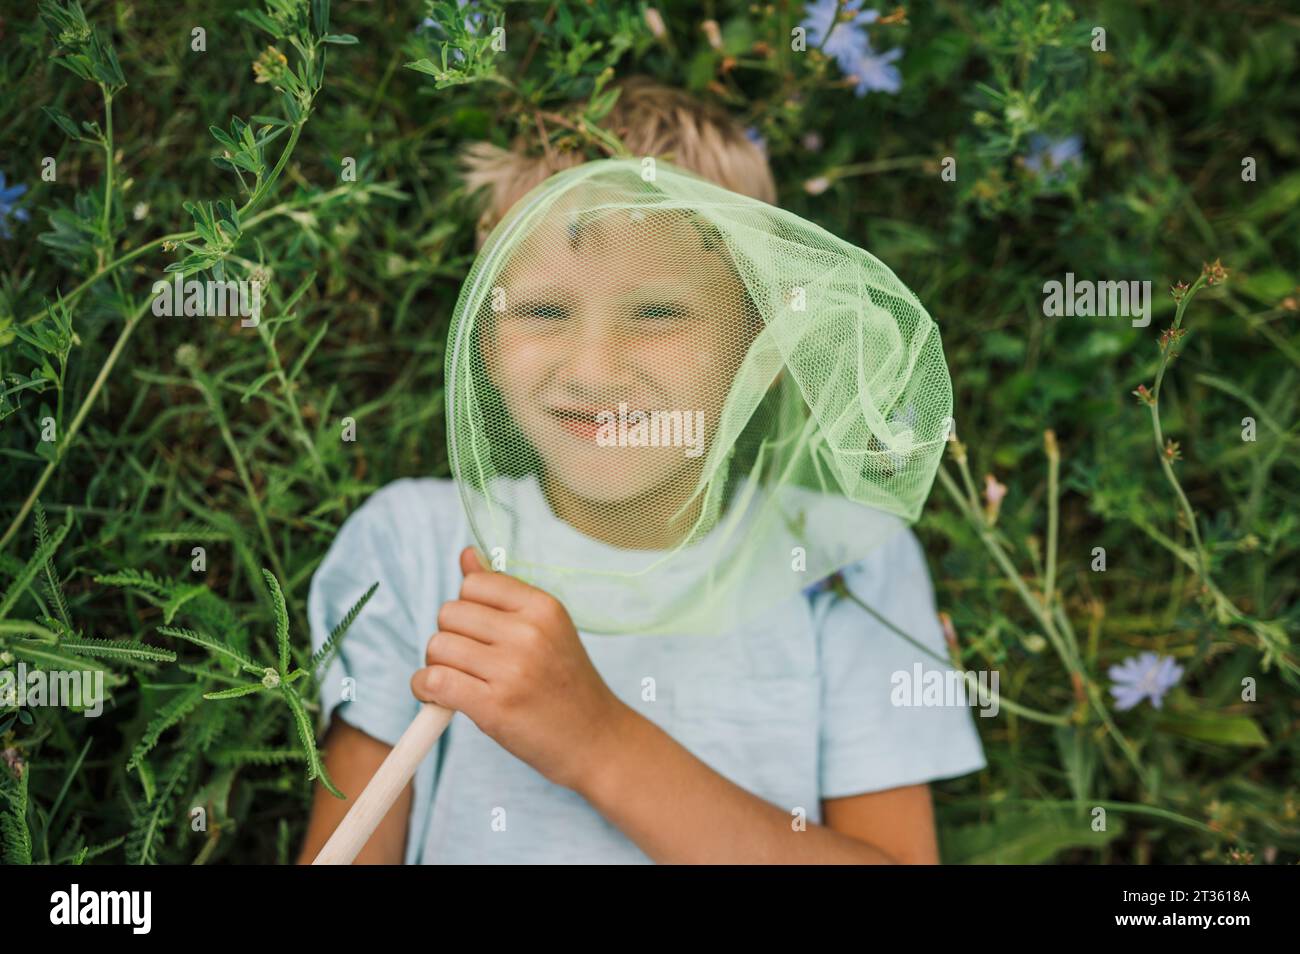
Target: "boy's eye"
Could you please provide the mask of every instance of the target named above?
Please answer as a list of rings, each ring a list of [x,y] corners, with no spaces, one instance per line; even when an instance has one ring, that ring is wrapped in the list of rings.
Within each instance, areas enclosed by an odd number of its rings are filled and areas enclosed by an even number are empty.
[[[521,307],[519,312],[523,317],[547,320],[558,320],[566,318],[568,314],[567,309],[560,305],[538,302],[540,303],[530,303]]]
[[[685,317],[687,313],[685,309],[675,304],[663,303],[648,303],[634,307],[633,313],[635,318],[643,320],[670,320]]]

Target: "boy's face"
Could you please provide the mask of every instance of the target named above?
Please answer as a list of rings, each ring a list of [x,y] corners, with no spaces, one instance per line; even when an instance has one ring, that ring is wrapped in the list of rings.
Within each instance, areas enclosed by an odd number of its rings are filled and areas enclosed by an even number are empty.
[[[504,399],[508,413],[543,461],[543,480],[587,502],[637,508],[640,519],[665,520],[692,494],[736,372],[757,330],[746,309],[746,293],[719,246],[709,250],[699,229],[679,215],[636,218],[627,210],[610,211],[577,224],[563,208],[555,207],[516,252],[502,272],[481,342],[489,376]],[[668,446],[634,446],[638,410],[645,414],[646,430]]]

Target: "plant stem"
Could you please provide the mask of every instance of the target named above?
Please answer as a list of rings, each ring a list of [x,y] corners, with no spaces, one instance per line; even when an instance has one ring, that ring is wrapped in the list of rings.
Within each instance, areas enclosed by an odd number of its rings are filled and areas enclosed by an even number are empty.
[[[224,442],[231,455],[239,477],[243,485],[269,557],[277,577],[289,585],[288,578],[280,561],[270,531],[270,527],[250,475],[247,465],[230,429],[219,398],[204,375],[193,368],[190,373],[199,390],[204,396],[215,419]]]
[[[96,272],[90,276],[72,290],[62,301],[69,306],[87,289],[96,282],[120,267],[139,257],[148,251],[168,241],[179,243],[192,240],[198,237],[196,230],[165,235],[145,244],[98,268]],[[24,323],[29,325],[41,319],[46,313],[42,311],[28,317]]]
[[[1158,459],[1163,473],[1178,499],[1193,545],[1194,560],[1185,558],[1200,580],[1205,591],[1213,601],[1216,619],[1222,623],[1235,622],[1246,626],[1262,644],[1265,657],[1265,666],[1274,657],[1291,672],[1300,672],[1300,666],[1286,652],[1285,634],[1278,627],[1250,616],[1242,611],[1222,591],[1210,575],[1208,555],[1200,535],[1196,516],[1166,453],[1159,408],[1159,397],[1166,371],[1174,354],[1175,340],[1171,337],[1163,351],[1148,404]],[[1197,292],[1208,283],[1208,275],[1203,271],[1186,291],[1178,303],[1172,328],[1179,331],[1187,307]],[[1175,550],[1172,541],[1161,541],[1179,556],[1182,548]],[[1150,535],[1156,537],[1151,528],[1147,528]]]
[[[1200,537],[1195,515],[1165,453],[1165,445],[1159,413],[1159,397],[1164,377],[1174,351],[1174,343],[1171,339],[1160,360],[1148,408],[1150,412],[1158,458],[1167,479],[1173,488],[1183,510],[1194,545],[1201,573],[1208,581],[1208,566],[1205,552]],[[1186,307],[1197,292],[1205,284],[1206,276],[1202,273],[1190,287],[1177,306],[1173,327],[1174,331],[1180,329]]]
[[[1063,637],[1048,607],[1035,598],[1008,557],[977,506],[973,506],[964,499],[960,488],[945,468],[941,466],[938,472],[940,481],[966,517],[976,529],[985,545],[1020,596],[1022,601],[1042,627],[1046,636],[1074,679],[1084,686],[1087,700],[1097,712],[1123,753],[1132,765],[1144,787],[1150,787],[1148,776],[1135,749],[1114,723],[1096,686],[1089,678],[1078,653],[1072,628],[1067,625],[1068,639]],[[958,455],[958,462],[966,474],[968,489],[971,489],[964,456]]]
[[[947,659],[906,633],[867,604],[845,587],[839,590],[866,612],[891,631],[927,655],[941,663],[953,666],[964,675],[969,671],[959,660]],[[1046,724],[1065,726],[1070,724],[1069,715],[1047,713],[1027,707],[1008,699],[995,692],[991,693],[1000,705],[1028,720]]]
[[[1053,604],[1056,575],[1059,517],[1059,451],[1054,432],[1049,430],[1045,434],[1045,445],[1048,461],[1048,534],[1044,588],[1044,602],[1050,611]]]
[[[48,463],[0,541],[1,551],[13,537],[26,518],[57,466],[62,461],[96,398],[106,382],[134,329],[149,308],[147,300],[129,317],[118,338],[81,404],[67,432],[58,443],[58,450],[54,459]]]
[[[105,246],[100,248],[97,254],[97,264],[101,265],[106,257],[111,254],[113,242],[110,232],[113,176],[114,169],[112,96],[107,87],[101,84],[105,108],[106,123],[104,140],[105,156],[105,184],[102,229]]]

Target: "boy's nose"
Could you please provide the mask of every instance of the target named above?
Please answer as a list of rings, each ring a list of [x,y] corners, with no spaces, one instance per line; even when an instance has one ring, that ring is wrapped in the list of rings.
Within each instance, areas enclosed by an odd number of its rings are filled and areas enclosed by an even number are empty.
[[[556,343],[564,350],[557,356],[560,361],[562,376],[565,381],[589,394],[607,394],[614,390],[624,374],[626,349],[612,322],[589,318],[574,322],[574,333],[566,335],[562,344]]]

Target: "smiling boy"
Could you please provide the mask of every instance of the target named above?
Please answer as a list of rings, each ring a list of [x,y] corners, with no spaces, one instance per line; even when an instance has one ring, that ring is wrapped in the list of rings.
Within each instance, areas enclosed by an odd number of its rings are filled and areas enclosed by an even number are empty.
[[[459,863],[500,862],[933,862],[939,860],[927,782],[983,768],[983,754],[965,708],[901,708],[890,704],[891,673],[911,667],[921,654],[831,591],[789,598],[752,624],[709,640],[693,634],[594,636],[577,631],[565,606],[543,590],[479,565],[461,496],[450,480],[399,480],[378,492],[346,522],[313,581],[308,606],[314,644],[319,645],[351,603],[377,578],[381,584],[323,680],[323,707],[334,717],[325,743],[327,770],[350,799],[360,792],[424,700],[456,710],[449,729],[358,857],[358,862]],[[744,291],[724,257],[709,260],[707,240],[685,284],[679,264],[661,251],[672,243],[642,243],[631,260],[590,221],[560,241],[543,241],[520,252],[502,283],[506,302],[479,342],[483,365],[511,420],[537,452],[540,479],[518,481],[516,506],[547,531],[547,544],[561,557],[596,545],[652,550],[673,545],[694,519],[689,488],[703,458],[673,446],[607,448],[595,440],[599,415],[614,394],[636,410],[688,409],[715,423],[750,338],[740,329],[718,334],[712,314],[745,314]],[[631,82],[609,120],[631,151],[672,161],[735,191],[770,201],[772,181],[759,152],[726,118],[671,90]],[[843,574],[850,591],[933,651],[943,651],[928,574],[915,536],[902,532]],[[491,187],[497,216],[551,170],[508,154],[479,151],[469,181]],[[301,859],[310,861],[348,808],[319,787]],[[642,534],[631,516],[648,507],[661,509]],[[555,278],[580,274],[576,286]],[[563,215],[545,227],[565,229]]]

